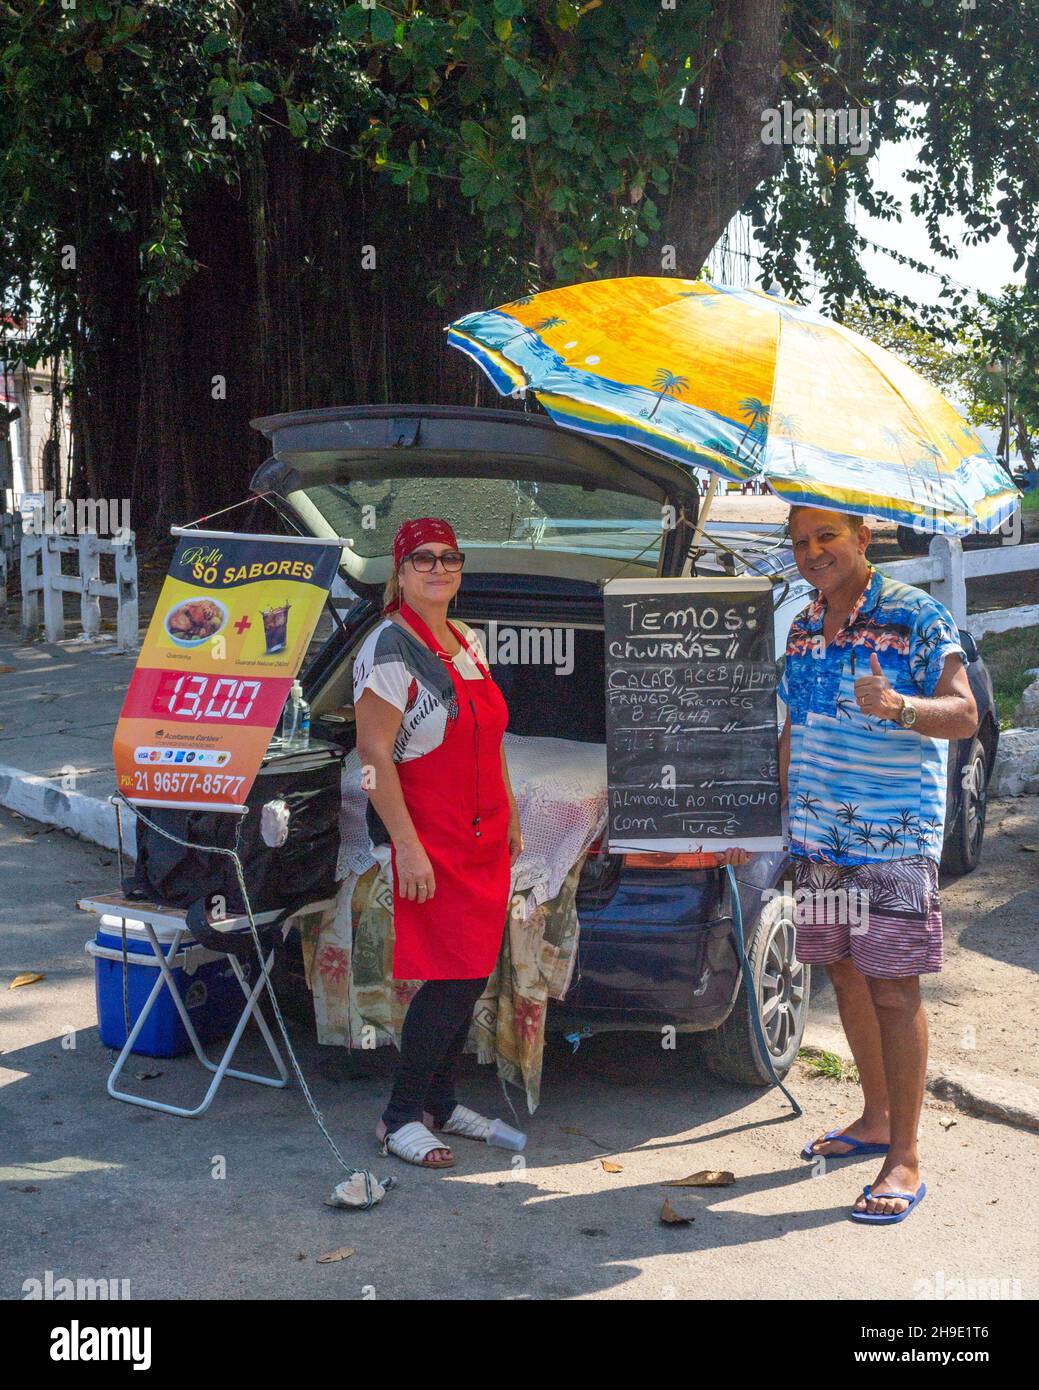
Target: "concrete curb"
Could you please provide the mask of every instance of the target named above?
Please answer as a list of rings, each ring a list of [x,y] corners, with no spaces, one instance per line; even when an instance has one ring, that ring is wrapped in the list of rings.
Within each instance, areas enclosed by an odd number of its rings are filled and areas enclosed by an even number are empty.
[[[962,1112],[996,1119],[1019,1128],[1039,1131],[1039,1088],[1009,1077],[946,1066],[942,1071],[927,1072],[926,1090],[936,1098],[952,1102]],[[812,1042],[802,1042],[802,1051],[812,1057],[823,1051],[832,1052],[848,1067],[853,1066],[843,1034],[823,1026],[814,1030],[806,1027],[806,1036],[812,1031]]]
[[[106,800],[63,789],[52,780],[32,774],[11,766],[0,764],[0,805],[30,819],[71,831],[85,839],[111,850],[117,850],[116,808]],[[136,823],[133,817],[123,815],[123,852],[132,859],[136,854]]]
[[[1039,1088],[1006,1077],[960,1069],[947,1068],[944,1072],[928,1075],[927,1088],[936,1097],[952,1101],[958,1108],[968,1113],[992,1117],[1018,1127],[1039,1132]]]

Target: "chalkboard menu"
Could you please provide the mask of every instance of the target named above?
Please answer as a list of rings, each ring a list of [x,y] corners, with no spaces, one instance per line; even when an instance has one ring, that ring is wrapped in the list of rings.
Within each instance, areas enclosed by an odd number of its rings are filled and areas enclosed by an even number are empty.
[[[759,850],[782,848],[772,593],[768,578],[617,580],[605,585],[606,717],[610,851],[695,852],[737,846]]]

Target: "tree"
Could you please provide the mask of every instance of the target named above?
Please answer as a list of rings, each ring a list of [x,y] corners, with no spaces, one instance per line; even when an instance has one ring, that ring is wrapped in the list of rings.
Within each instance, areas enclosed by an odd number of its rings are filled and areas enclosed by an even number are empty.
[[[1030,109],[1039,21],[1034,4],[1007,0],[996,10],[797,0],[623,0],[399,0],[371,7],[334,0],[165,0],[139,6],[81,0],[72,8],[13,0],[0,5],[0,312],[32,317],[24,357],[68,356],[77,490],[132,499],[135,524],[143,531],[233,502],[263,450],[247,419],[279,409],[392,399],[481,401],[488,390],[459,356],[444,351],[442,325],[462,312],[589,276],[671,272],[693,277],[735,210],[750,210],[765,248],[764,277],[800,294],[805,251],[835,313],[857,297],[876,297],[862,270],[851,202],[893,219],[894,203],[873,189],[871,160],[838,139],[800,145],[768,143],[761,134],[782,103],[866,111],[872,147],[916,133],[925,141],[915,197],[938,245],[945,210],[964,212],[980,240],[1004,225],[1035,287],[1039,162],[1033,124],[1007,114]]]
[[[1006,458],[1015,445],[1030,471],[1036,471],[1036,448],[1039,441],[1039,295],[1027,288],[1009,287],[998,297],[982,296],[963,334],[970,362],[969,379],[973,394],[971,418],[973,423],[997,424],[1000,430],[999,452]]]

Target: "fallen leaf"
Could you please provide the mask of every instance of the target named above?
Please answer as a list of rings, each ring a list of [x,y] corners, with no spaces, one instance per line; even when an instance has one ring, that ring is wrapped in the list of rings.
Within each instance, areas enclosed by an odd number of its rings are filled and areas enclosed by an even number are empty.
[[[163,1075],[162,1071],[143,1071],[135,1074],[137,1079],[144,1080],[154,1079]]]
[[[22,1187],[19,1190],[24,1193],[37,1193],[41,1190],[38,1186],[30,1184]]]
[[[692,1218],[680,1215],[671,1205],[668,1199],[665,1199],[661,1210],[659,1219],[662,1224],[691,1224]]]
[[[1039,853],[1039,844],[1022,844],[1018,846],[1020,850],[1027,852]]]
[[[346,1247],[342,1247],[318,1256],[315,1262],[322,1263],[330,1263],[344,1260],[355,1254],[354,1248]]]
[[[4,674],[13,672],[16,668],[6,665],[0,665],[0,674]]]
[[[958,1122],[953,1118],[947,1117],[939,1118],[939,1123],[943,1129],[948,1130]]]
[[[33,972],[23,972],[14,978],[10,983],[8,988],[13,989],[35,983],[44,979],[45,975],[41,973]]]
[[[623,1166],[606,1160],[600,1160],[603,1171],[610,1173],[619,1173],[623,1171]]]
[[[702,1170],[683,1178],[666,1182],[664,1186],[685,1187],[720,1187],[733,1185],[736,1181],[733,1173],[729,1171],[709,1170]]]

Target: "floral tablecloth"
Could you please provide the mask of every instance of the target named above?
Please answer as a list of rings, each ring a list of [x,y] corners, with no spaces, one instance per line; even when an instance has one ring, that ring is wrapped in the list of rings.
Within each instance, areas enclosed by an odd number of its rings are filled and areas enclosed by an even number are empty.
[[[313,993],[318,1039],[321,1043],[366,1049],[389,1043],[398,1044],[406,1008],[422,982],[392,979],[393,933],[392,889],[385,867],[375,864],[360,874],[350,874],[340,886],[335,913],[303,930],[303,948],[308,983]],[[475,1052],[480,1063],[496,1062],[499,1077],[523,1089],[531,1114],[539,1103],[546,1012],[549,999],[561,999],[568,990],[575,962],[579,928],[575,900],[584,854],[567,874],[559,893],[551,900],[534,906],[516,899],[508,915],[498,964],[475,1008],[466,1051]]]

